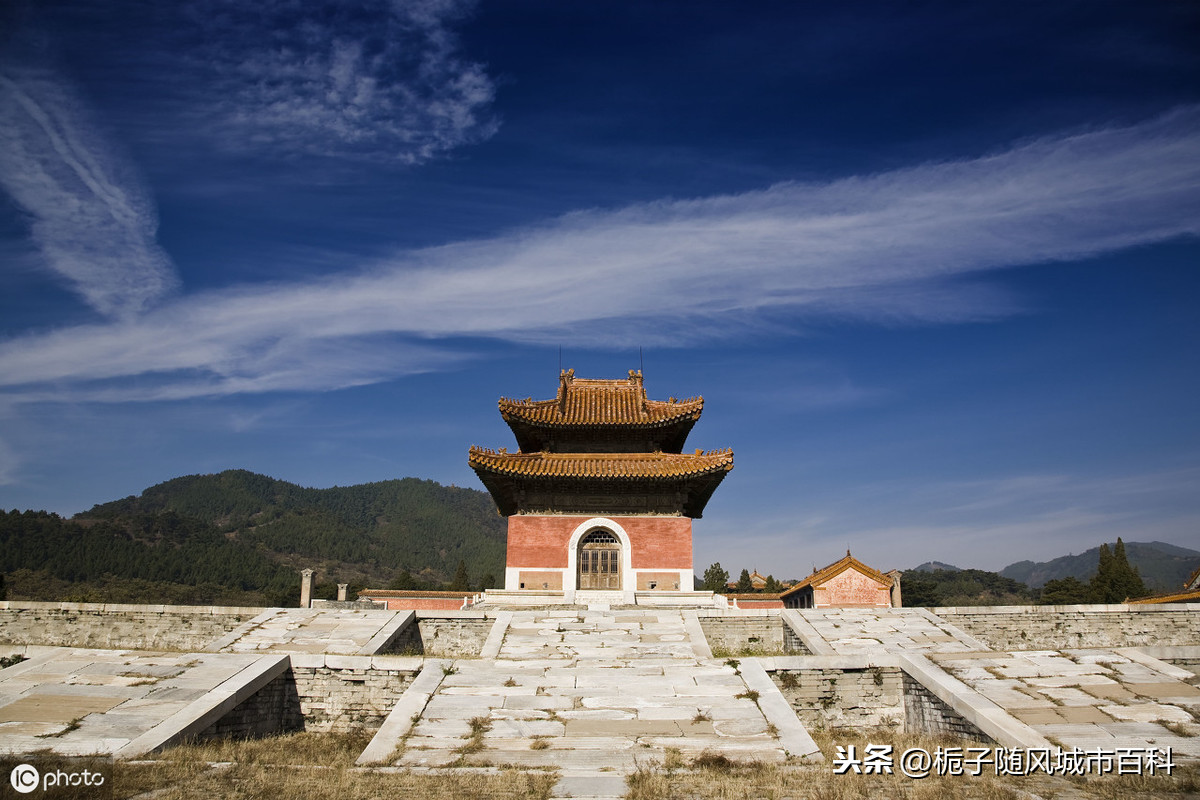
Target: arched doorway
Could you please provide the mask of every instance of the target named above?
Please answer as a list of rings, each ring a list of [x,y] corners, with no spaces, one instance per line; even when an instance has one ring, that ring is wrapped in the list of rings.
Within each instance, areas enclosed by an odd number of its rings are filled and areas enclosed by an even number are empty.
[[[622,590],[621,559],[622,554],[620,540],[613,532],[601,529],[590,532],[580,540],[578,555],[578,588],[582,590]]]

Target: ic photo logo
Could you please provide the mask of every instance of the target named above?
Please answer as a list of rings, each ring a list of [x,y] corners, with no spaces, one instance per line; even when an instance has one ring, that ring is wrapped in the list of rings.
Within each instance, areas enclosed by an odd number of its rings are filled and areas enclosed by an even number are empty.
[[[100,797],[111,797],[111,782],[107,780],[105,772],[92,768],[97,766],[95,759],[90,759],[82,763],[75,762],[76,769],[67,772],[59,766],[72,766],[72,762],[49,764],[43,764],[41,769],[29,763],[21,763],[12,768],[9,777],[10,784],[15,791],[21,794],[29,794],[38,789],[52,797],[63,796],[78,796],[77,791],[80,787],[87,787],[100,793]]]
[[[36,768],[28,764],[20,764],[12,769],[10,776],[10,783],[15,791],[24,794],[31,792],[38,788],[40,781],[40,773]]]

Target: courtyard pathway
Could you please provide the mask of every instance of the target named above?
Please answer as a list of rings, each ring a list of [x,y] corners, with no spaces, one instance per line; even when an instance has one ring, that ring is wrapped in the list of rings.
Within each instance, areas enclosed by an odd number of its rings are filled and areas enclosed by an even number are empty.
[[[778,761],[815,754],[818,749],[755,659],[735,664],[712,658],[695,617],[680,609],[514,611],[496,624],[508,624],[495,659],[463,660],[436,666],[442,677],[414,725],[390,730],[404,741],[392,763],[417,768],[506,764],[560,769],[559,795],[579,797],[621,796],[626,790],[624,776],[640,765],[710,752],[741,760]]]

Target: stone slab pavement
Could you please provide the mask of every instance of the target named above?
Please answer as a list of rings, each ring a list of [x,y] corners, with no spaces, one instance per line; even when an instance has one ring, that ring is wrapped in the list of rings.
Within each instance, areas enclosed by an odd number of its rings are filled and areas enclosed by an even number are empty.
[[[288,667],[287,656],[273,655],[186,654],[68,648],[45,648],[34,658],[0,671],[0,752],[23,753],[46,749],[65,755],[107,754],[128,757],[148,752],[207,728]]]
[[[928,659],[1053,743],[1068,748],[1094,749],[1170,747],[1174,754],[1200,758],[1200,689],[1187,681],[1195,675],[1132,649],[1084,649],[1068,650],[985,652],[965,658],[958,654],[931,654]]]
[[[621,796],[626,791],[624,776],[641,764],[668,759],[671,750],[686,758],[710,751],[741,760],[774,761],[820,757],[818,749],[762,667],[750,658],[737,665],[704,656],[708,645],[692,641],[699,626],[681,609],[658,608],[626,610],[515,610],[503,618],[503,638],[490,640],[495,659],[461,660],[439,666],[422,687],[415,682],[369,748],[369,760],[416,768],[510,765],[560,770],[559,796]]]

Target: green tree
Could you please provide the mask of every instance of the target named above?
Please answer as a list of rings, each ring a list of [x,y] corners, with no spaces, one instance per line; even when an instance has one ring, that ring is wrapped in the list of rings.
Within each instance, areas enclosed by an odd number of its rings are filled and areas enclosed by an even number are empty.
[[[480,590],[486,590],[496,588],[496,577],[491,573],[487,573],[480,579],[479,586]]]
[[[1123,540],[1118,536],[1113,552],[1114,572],[1113,595],[1121,595],[1121,600],[1115,602],[1122,602],[1127,599],[1142,597],[1149,593],[1143,582],[1137,569],[1129,564]]]
[[[744,568],[740,574],[734,592],[740,594],[752,593],[754,590],[750,575],[748,570]]]
[[[1041,589],[1040,603],[1044,605],[1066,605],[1086,603],[1092,599],[1092,590],[1089,585],[1083,583],[1073,576],[1066,577],[1068,578],[1048,580]],[[904,586],[906,600],[908,593],[908,586]]]
[[[902,574],[902,593],[904,607],[935,607],[941,605],[942,601],[941,589],[937,581],[917,571],[910,571]]]
[[[460,559],[453,579],[449,587],[450,591],[469,591],[469,577],[466,566],[465,560]]]
[[[416,588],[416,581],[407,569],[402,569],[389,584],[387,588],[397,590],[410,590]]]
[[[1105,603],[1119,602],[1111,599],[1114,591],[1114,584],[1116,577],[1116,565],[1111,551],[1107,543],[1103,543],[1099,549],[1099,553],[1097,571],[1090,581],[1091,596],[1094,602]]]
[[[718,561],[709,566],[704,572],[702,585],[704,590],[721,593],[726,591],[729,578],[729,573],[723,569]]]
[[[764,590],[763,588],[764,593],[773,594],[781,593],[783,587],[772,575],[768,575],[765,581]]]
[[[1123,541],[1119,536],[1115,545],[1111,552],[1107,543],[1101,544],[1097,571],[1090,584],[1093,602],[1106,603],[1120,603],[1129,598],[1145,596],[1148,592],[1137,570],[1129,565]]]

